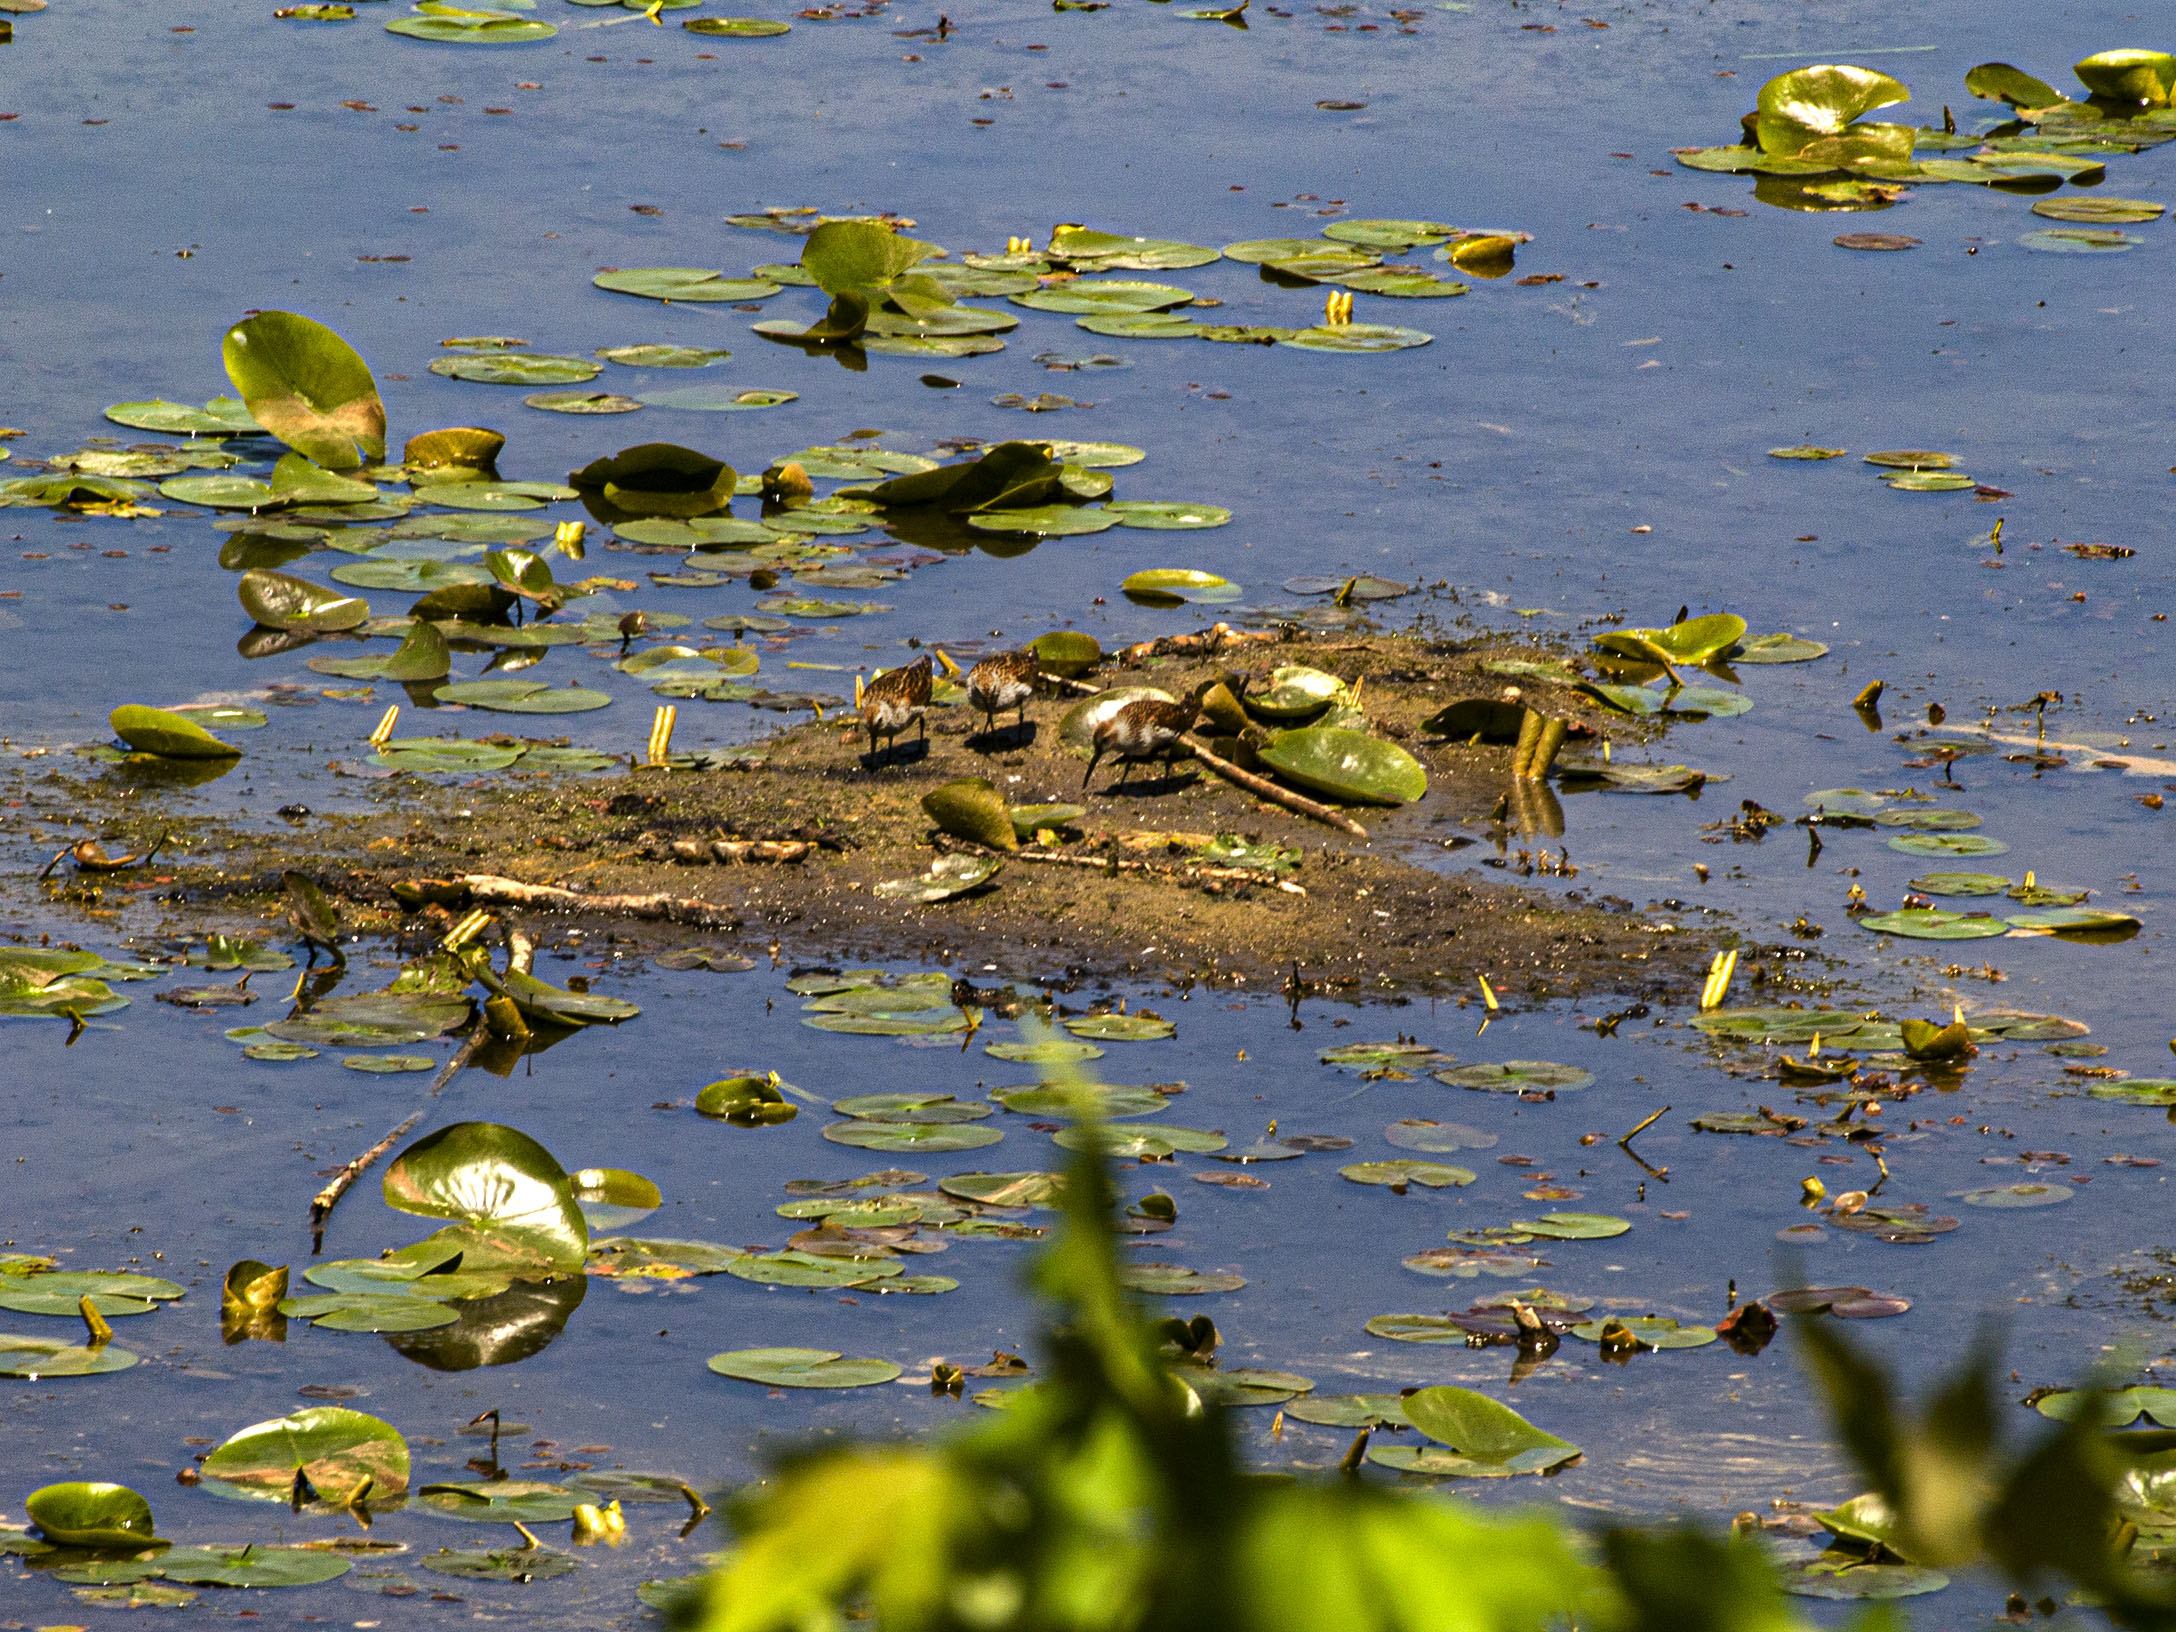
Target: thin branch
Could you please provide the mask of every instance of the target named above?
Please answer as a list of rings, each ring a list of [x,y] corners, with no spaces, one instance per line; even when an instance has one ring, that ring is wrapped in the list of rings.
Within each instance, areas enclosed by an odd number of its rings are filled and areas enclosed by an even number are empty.
[[[662,894],[589,894],[549,885],[528,884],[495,875],[463,875],[457,880],[475,902],[617,915],[728,929],[740,927],[733,908],[705,901]]]
[[[1264,799],[1298,813],[1326,823],[1363,840],[1369,839],[1368,830],[1360,823],[1339,811],[1284,788],[1274,782],[1244,770],[1208,749],[1194,736],[1181,739],[1205,767],[1222,778]]]

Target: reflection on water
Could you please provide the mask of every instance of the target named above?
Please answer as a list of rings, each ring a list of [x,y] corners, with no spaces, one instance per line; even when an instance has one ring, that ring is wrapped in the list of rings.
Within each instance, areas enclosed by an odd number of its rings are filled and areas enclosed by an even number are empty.
[[[387,1345],[407,1359],[435,1371],[452,1372],[515,1364],[540,1353],[562,1334],[573,1312],[582,1304],[587,1291],[587,1277],[573,1275],[546,1282],[518,1282],[504,1294],[454,1304],[461,1317],[456,1323],[419,1332],[384,1334]]]

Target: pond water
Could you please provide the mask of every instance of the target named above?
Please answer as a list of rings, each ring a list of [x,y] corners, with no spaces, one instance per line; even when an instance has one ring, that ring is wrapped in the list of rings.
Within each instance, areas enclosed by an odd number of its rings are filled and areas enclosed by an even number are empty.
[[[2159,1112],[2091,1098],[2081,1064],[2159,1077],[2167,1040],[2161,792],[2175,784],[2164,414],[2165,223],[2126,226],[2127,253],[2039,253],[2032,196],[1947,184],[1875,213],[1779,210],[1754,199],[1752,178],[1679,169],[1670,150],[1728,142],[1762,80],[1807,61],[1865,62],[1914,87],[1904,119],[1980,132],[2002,111],[1964,93],[1965,69],[2001,57],[2057,82],[2088,51],[2150,41],[2118,6],[2051,6],[1996,26],[1971,6],[1427,3],[1251,8],[1244,31],[1137,0],[1094,11],[863,6],[764,39],[710,38],[627,11],[538,2],[558,36],[526,46],[445,47],[385,33],[383,3],[342,24],[219,7],[52,0],[0,55],[0,307],[17,465],[110,433],[108,403],[224,393],[218,336],[252,307],[305,311],[344,333],[378,371],[394,439],[454,423],[504,430],[503,476],[544,482],[639,440],[685,441],[747,470],[867,428],[904,453],[1031,434],[1144,448],[1119,495],[1226,506],[1232,526],[946,549],[873,594],[890,612],[812,620],[762,649],[764,684],[841,692],[913,637],[969,652],[1072,623],[1113,645],[1205,621],[1127,603],[1116,585],[1141,567],[1198,566],[1277,606],[1288,576],[1371,572],[1431,587],[1379,617],[1582,638],[1607,617],[1664,625],[1681,603],[1827,643],[1821,662],[1741,671],[1750,713],[1677,726],[1659,755],[1732,775],[1698,800],[1567,797],[1561,846],[1579,873],[1528,880],[1805,950],[1808,968],[1894,1016],[2009,1008],[2081,1020],[2104,1057],[1994,1041],[1964,1073],[1887,1107],[1886,1192],[1963,1222],[1918,1247],[1834,1229],[1786,1256],[1807,1175],[1839,1193],[1879,1177],[1865,1151],[1695,1132],[1693,1114],[1808,1107],[1667,1011],[1592,1030],[1601,1002],[1502,1015],[1450,1003],[1383,1008],[1149,987],[1112,994],[1178,1021],[1173,1040],[1107,1045],[1110,1081],[1187,1082],[1168,1119],[1251,1143],[1266,1125],[1355,1143],[1260,1169],[1266,1190],[1193,1184],[1208,1156],[1122,1171],[1126,1192],[1171,1191],[1178,1225],[1127,1250],[1247,1282],[1173,1307],[1213,1313],[1227,1361],[1304,1372],[1326,1393],[1456,1381],[1488,1389],[1586,1452],[1572,1470],[1480,1496],[1705,1516],[1852,1493],[1785,1340],[1752,1358],[1718,1344],[1610,1365],[1577,1339],[1505,1394],[1511,1352],[1373,1338],[1370,1316],[1445,1310],[1535,1280],[1609,1310],[1706,1323],[1795,1274],[1909,1298],[1909,1313],[1856,1330],[1916,1376],[1949,1360],[1989,1312],[2002,1316],[2020,1386],[2068,1381],[2118,1341],[2154,1361],[2168,1169],[2176,1138]],[[134,1483],[183,1541],[353,1531],[175,1486],[194,1449],[330,1388],[408,1434],[422,1474],[461,1477],[479,1411],[529,1425],[499,1446],[516,1478],[622,1466],[727,1486],[811,1433],[919,1433],[975,1408],[907,1385],[926,1362],[1031,1345],[1022,1243],[961,1238],[935,1264],[960,1290],[926,1299],[763,1287],[727,1277],[591,1287],[556,1339],[514,1365],[438,1370],[391,1340],[290,1325],[285,1345],[220,1343],[218,1279],[238,1257],[304,1266],[317,1178],[408,1114],[430,1078],[238,1059],[229,1024],[148,1000],[176,976],[82,1035],[15,1022],[7,1248],[173,1276],[189,1295],[121,1326],[133,1372],[0,1389],[0,1514],[60,1477]],[[1426,329],[1432,344],[1380,355],[1101,337],[1029,310],[997,354],[840,363],[748,333],[757,317],[817,318],[823,297],[791,287],[751,311],[639,300],[591,286],[601,267],[791,262],[801,241],[723,218],[801,205],[904,215],[957,256],[1065,222],[1213,246],[1383,216],[1525,231],[1515,271],[1454,300],[1361,299],[1360,319]],[[780,1246],[786,1179],[1053,1167],[1061,1152],[1014,1114],[990,1150],[897,1158],[823,1142],[821,1108],[761,1131],[698,1118],[697,1087],[756,1066],[821,1097],[922,1090],[974,1099],[1035,1072],[960,1047],[809,1030],[783,968],[675,974],[569,948],[540,959],[644,1010],[430,1101],[427,1122],[508,1121],[574,1166],[633,1168],[666,1197],[640,1234]],[[399,795],[323,769],[358,756],[388,702],[420,733],[499,727],[310,671],[326,645],[250,660],[212,511],[157,501],[137,520],[6,511],[0,722],[13,749],[92,743],[116,702],[284,701],[202,806],[257,819],[292,798],[335,812]],[[413,1504],[369,1532],[412,1549],[309,1592],[212,1595],[272,1615],[395,1627],[510,1609],[543,1626],[637,1623],[636,1582],[692,1570],[717,1534],[678,1537],[682,1506],[632,1507],[631,1543],[560,1580],[504,1587],[419,1572],[418,1552],[491,1540]],[[2128,941],[1898,942],[1844,916],[1854,882],[1880,910],[1941,867],[2028,871],[2142,920]],[[730,349],[706,370],[606,367],[589,388],[641,396],[696,386],[797,392],[777,408],[571,417],[524,407],[525,389],[432,375],[444,338],[492,334],[560,356],[643,342]],[[2006,856],[1948,861],[1891,849],[1897,830],[1715,834],[1743,798],[1794,819],[1815,789],[1910,787],[1979,816]],[[1333,1070],[1317,1051],[1401,1031],[1466,1062],[1547,1058],[1595,1076],[1547,1103]],[[1526,1279],[1428,1280],[1399,1258],[1554,1204],[1630,1220],[1621,1238],[1553,1243]],[[1470,1187],[1396,1195],[1339,1178],[1402,1118],[1456,1120],[1491,1134]],[[801,1344],[899,1362],[902,1387],[776,1396],[705,1372],[710,1353]],[[591,604],[708,617],[754,607],[750,585],[652,586],[679,557],[607,552],[596,523],[583,571],[638,581]],[[1324,295],[1229,260],[1152,277],[1225,302],[1216,321],[1307,325]],[[628,753],[649,718],[646,685],[575,649],[537,670],[608,691],[616,706],[548,722],[575,743]],[[378,1203],[374,1174],[334,1214],[325,1255],[370,1256],[417,1233]],[[1980,491],[1892,492],[1859,457],[1885,447],[1949,451]],[[736,703],[682,703],[676,747],[745,743],[778,719]],[[1349,1436],[1249,1413],[1263,1464],[1334,1462]],[[1943,768],[1918,738],[1930,704],[2016,740]],[[37,1624],[71,1612],[65,1587],[10,1569],[0,1606]],[[1999,1600],[1976,1582],[1913,1604],[1920,1625],[1976,1624]],[[2155,197],[2167,158],[2111,155],[2101,193]],[[2052,1185],[2063,1206],[1983,1208],[1960,1191]],[[1872,229],[1917,237],[1906,253],[1849,252],[1831,238]],[[22,908],[7,929],[86,938],[80,921]],[[1093,404],[1030,415],[990,399],[1049,391]],[[351,556],[319,549],[286,568],[318,582]],[[1809,441],[1850,457],[1783,462],[1765,450]],[[51,853],[17,831],[12,861],[32,871]],[[1849,705],[1883,679],[1879,729]],[[1124,363],[1050,370],[1038,354]]]

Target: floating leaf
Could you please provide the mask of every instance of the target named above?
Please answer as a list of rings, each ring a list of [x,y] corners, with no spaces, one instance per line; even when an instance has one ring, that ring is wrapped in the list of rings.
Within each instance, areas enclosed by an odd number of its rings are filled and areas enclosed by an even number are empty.
[[[1499,1136],[1459,1124],[1410,1117],[1394,1122],[1385,1127],[1384,1138],[1394,1147],[1433,1153],[1447,1153],[1468,1149],[1488,1149],[1499,1143]]]
[[[1431,1447],[1377,1446],[1370,1451],[1369,1460],[1404,1471],[1450,1476],[1495,1477],[1544,1472],[1581,1456],[1578,1447],[1539,1428],[1503,1404],[1473,1390],[1442,1386],[1421,1389],[1403,1399],[1406,1419],[1447,1451],[1438,1451]]]
[[[888,1361],[870,1358],[845,1358],[837,1351],[802,1348],[753,1348],[712,1355],[707,1368],[720,1375],[780,1387],[824,1389],[862,1387],[891,1382],[901,1375],[901,1367]]]
[[[325,326],[291,311],[262,311],[227,330],[222,347],[224,365],[251,417],[265,430],[316,463],[332,470],[352,469],[385,456],[385,409],[367,364],[344,339]]]
[[[534,1546],[487,1551],[440,1549],[420,1556],[416,1561],[424,1570],[460,1579],[517,1584],[554,1579],[573,1573],[577,1566],[574,1559],[565,1554]]]
[[[487,1523],[552,1522],[572,1518],[575,1508],[586,1503],[589,1493],[560,1484],[506,1479],[499,1481],[450,1481],[423,1485],[417,1493],[424,1504],[451,1518]]]
[[[1106,1041],[1146,1041],[1166,1039],[1176,1035],[1176,1024],[1158,1016],[1143,1014],[1093,1014],[1062,1019],[1059,1024],[1075,1037]]]
[[[115,1317],[150,1313],[159,1303],[183,1297],[184,1289],[173,1282],[156,1277],[120,1272],[86,1271],[61,1271],[0,1276],[0,1308],[25,1313],[68,1317],[78,1316],[82,1300],[88,1296],[94,1309],[103,1316]]]
[[[67,1546],[138,1549],[166,1544],[155,1536],[155,1522],[147,1500],[134,1490],[119,1484],[77,1481],[51,1484],[32,1492],[24,1501],[27,1515],[48,1541]]]
[[[406,1442],[392,1425],[370,1415],[338,1406],[313,1407],[239,1430],[205,1458],[200,1469],[212,1488],[225,1494],[285,1503],[293,1496],[298,1471],[324,1501],[342,1508],[363,1500],[397,1499],[408,1487],[410,1463]]]
[[[1513,1060],[1500,1063],[1483,1063],[1439,1069],[1431,1073],[1435,1080],[1450,1086],[1500,1093],[1521,1093],[1531,1091],[1571,1091],[1589,1086],[1594,1080],[1592,1073],[1580,1068],[1547,1061]]]
[[[942,901],[971,892],[986,885],[1003,866],[999,859],[965,855],[939,856],[918,878],[886,880],[876,885],[872,893],[884,899],[902,899],[924,904]],[[872,1029],[839,1025],[823,1025],[820,1029]],[[955,1029],[949,1024],[942,1028],[915,1026],[910,1029]]]
[[[944,1194],[994,1207],[1034,1207],[1054,1210],[1063,1203],[1064,1174],[1052,1172],[1013,1172],[1009,1173],[965,1173],[941,1179],[937,1187]]]
[[[822,1136],[831,1142],[883,1152],[958,1151],[980,1148],[995,1144],[1002,1138],[1002,1130],[968,1124],[919,1124],[858,1120],[826,1125]]]
[[[1092,1122],[1065,1128],[1051,1136],[1054,1142],[1067,1149],[1100,1151],[1117,1159],[1160,1158],[1176,1153],[1207,1154],[1227,1149],[1228,1141],[1223,1135],[1205,1130],[1166,1124],[1130,1123],[1119,1126],[1103,1126]]]
[[[1860,927],[1871,932],[1928,940],[1964,940],[1996,937],[2008,933],[2009,926],[2002,919],[1981,915],[1968,915],[1935,908],[1908,908],[1893,913],[1868,915],[1857,920]]]
[[[429,366],[433,374],[476,382],[520,386],[572,384],[588,381],[602,372],[601,364],[587,358],[520,352],[463,353],[434,360]]]
[[[1520,1232],[1549,1239],[1583,1240],[1612,1238],[1627,1233],[1631,1227],[1628,1221],[1608,1215],[1585,1213],[1553,1212],[1543,1214],[1537,1220],[1515,1222],[1510,1228]]]
[[[1894,1599],[1937,1592],[1948,1588],[1950,1578],[1936,1570],[1908,1564],[1866,1562],[1861,1554],[1828,1554],[1784,1566],[1781,1573],[1781,1589],[1790,1595],[1842,1601]]]
[[[2010,847],[2006,842],[1975,834],[1913,833],[1890,838],[1887,842],[1889,848],[1908,854],[1951,857],[1989,856],[2008,853]]]
[[[435,694],[439,701],[496,711],[529,714],[562,714],[592,711],[610,705],[610,695],[578,686],[553,688],[543,681],[502,679],[466,681],[439,687]]]
[[[240,756],[241,750],[210,734],[193,720],[177,713],[136,705],[123,705],[113,710],[109,722],[113,733],[136,751],[166,758],[193,760],[231,759]]]
[[[1570,1328],[1571,1334],[1584,1340],[1609,1345],[1633,1342],[1650,1349],[1680,1349],[1704,1346],[1717,1340],[1716,1331],[1706,1326],[1682,1326],[1672,1317],[1612,1317],[1606,1320],[1587,1322]]]
[[[480,1250],[463,1261],[469,1269],[488,1267],[478,1259],[487,1256],[519,1267],[540,1266],[555,1272],[579,1273],[587,1253],[588,1233],[569,1176],[540,1144],[511,1127],[485,1122],[462,1122],[425,1136],[395,1157],[381,1184],[385,1203],[398,1210],[457,1222]]]
[[[366,601],[287,574],[262,569],[243,572],[236,588],[242,606],[261,626],[316,634],[352,629],[366,622],[372,614]]]
[[[2075,1190],[2067,1184],[2060,1185],[2026,1182],[2009,1185],[1986,1187],[1953,1193],[1955,1197],[1972,1206],[2003,1209],[2034,1208],[2065,1203],[2074,1198]]]
[[[0,1375],[35,1381],[55,1377],[98,1375],[127,1369],[137,1364],[140,1356],[111,1342],[92,1347],[75,1346],[64,1340],[39,1338],[17,1334],[0,1333]]]
[[[2128,938],[2137,933],[2142,924],[2135,916],[2116,911],[2072,906],[2010,915],[2004,921],[2014,928],[2043,931],[2067,938],[2102,941]]]
[[[1195,569],[1159,568],[1134,572],[1121,583],[1121,590],[1151,605],[1173,606],[1189,602],[1218,603],[1237,599],[1241,593],[1238,586],[1218,575]]]
[[[1180,1265],[1150,1262],[1124,1264],[1118,1272],[1121,1284],[1134,1291],[1157,1296],[1188,1296],[1241,1290],[1246,1284],[1245,1278],[1236,1274],[1199,1272]]]
[[[1470,1169],[1450,1165],[1403,1158],[1350,1164],[1339,1170],[1341,1177],[1360,1184],[1388,1186],[1418,1185],[1429,1188],[1461,1187],[1474,1183],[1477,1177]]]
[[[1153,1087],[1082,1082],[1049,1084],[993,1090],[991,1098],[1010,1112],[1039,1117],[1058,1116],[1087,1120],[1116,1120],[1166,1111],[1170,1102]]]
[[[780,284],[758,278],[730,279],[718,270],[674,267],[622,268],[596,274],[592,281],[599,288],[667,302],[729,303],[762,300],[780,292]],[[612,357],[608,360],[651,366],[655,359]],[[629,350],[683,350],[687,348],[622,348]],[[731,353],[714,353],[719,360]],[[662,366],[691,366],[677,363]]]

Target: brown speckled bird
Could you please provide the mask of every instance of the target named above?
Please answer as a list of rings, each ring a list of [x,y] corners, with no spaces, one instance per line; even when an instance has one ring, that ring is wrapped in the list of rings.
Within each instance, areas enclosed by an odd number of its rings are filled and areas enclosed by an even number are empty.
[[[995,714],[1006,708],[1017,708],[1019,712],[1016,729],[1025,729],[1025,703],[1033,695],[1040,670],[1039,662],[1034,653],[1024,648],[992,655],[976,663],[967,676],[967,690],[971,706],[985,715],[985,732],[993,730]]]
[[[1093,753],[1082,785],[1085,792],[1100,760],[1108,754],[1122,762],[1118,786],[1126,781],[1133,763],[1160,758],[1169,763],[1179,756],[1181,740],[1197,719],[1203,699],[1220,681],[1214,678],[1197,685],[1183,701],[1171,702],[1143,698],[1124,705],[1097,726],[1093,734]]]
[[[910,664],[884,672],[864,686],[860,708],[861,719],[869,735],[869,753],[873,760],[878,736],[886,738],[886,755],[890,754],[894,740],[909,722],[920,724],[922,741],[928,737],[924,712],[932,694],[932,659],[925,654]]]

